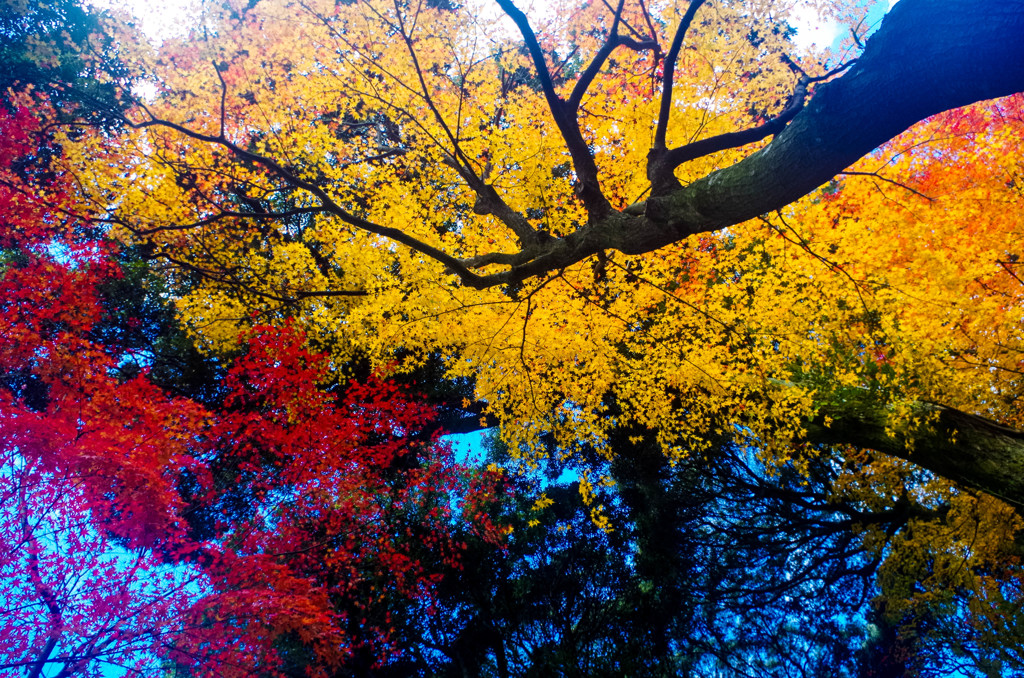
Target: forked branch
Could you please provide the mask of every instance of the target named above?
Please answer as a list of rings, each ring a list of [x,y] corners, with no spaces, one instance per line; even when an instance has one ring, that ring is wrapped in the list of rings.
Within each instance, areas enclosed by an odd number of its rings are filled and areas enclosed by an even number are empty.
[[[618,6],[614,11],[613,22],[606,41],[592,59],[577,81],[567,102],[568,113],[576,117],[582,99],[593,80],[616,47],[625,46],[636,51],[641,51],[657,48],[656,38],[641,41],[619,35],[618,30],[624,8],[625,0],[620,0]]]
[[[722,134],[698,140],[673,149],[660,152],[651,151],[648,164],[648,177],[652,184],[652,193],[657,195],[678,187],[673,174],[674,170],[681,165],[710,154],[755,143],[780,132],[804,107],[807,100],[809,85],[828,79],[852,66],[856,61],[852,60],[843,64],[823,75],[812,77],[803,72],[792,60],[784,57],[785,61],[799,76],[793,91],[785,107],[773,118],[757,126],[740,131]]]

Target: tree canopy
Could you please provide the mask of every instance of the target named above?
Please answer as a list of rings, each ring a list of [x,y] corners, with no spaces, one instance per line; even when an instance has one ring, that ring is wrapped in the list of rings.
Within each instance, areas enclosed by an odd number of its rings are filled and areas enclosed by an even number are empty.
[[[449,597],[446,609],[435,594],[469,557],[498,578],[524,571],[502,548],[536,563],[535,542],[514,543],[546,505],[543,486],[514,486],[509,469],[568,468],[596,536],[659,517],[669,526],[729,525],[765,573],[795,567],[764,535],[830,556],[806,562],[860,572],[878,596],[873,613],[883,628],[954,613],[977,631],[960,649],[988,666],[1007,661],[1020,595],[1017,534],[1024,502],[1020,233],[1024,171],[1024,2],[900,0],[875,27],[873,4],[825,0],[803,4],[842,26],[844,37],[828,48],[802,49],[793,41],[797,3],[779,0],[556,2],[540,7],[438,0],[228,0],[207,5],[187,35],[154,45],[123,20],[55,4],[39,22],[14,6],[1,26],[17,67],[4,82],[3,269],[4,452],[25,558],[13,564],[43,620],[33,666],[43,667],[69,607],[54,600],[36,570],[45,546],[28,517],[59,484],[92,477],[62,499],[96,518],[83,552],[126,544],[160,566],[187,563],[209,583],[168,621],[221,607],[240,620],[273,589],[295,597],[265,615],[267,632],[224,648],[240,666],[383,664],[420,605],[493,639],[497,629],[540,637],[547,621]],[[679,597],[668,578],[660,601],[644,598],[652,581],[635,570],[652,532],[638,526],[624,542],[600,542],[587,567],[604,563],[609,588],[577,594],[609,615],[608,590],[626,587],[625,601],[676,611],[674,633],[699,627],[717,651],[733,641],[720,622],[769,591],[738,593],[757,564],[716,572],[680,561],[686,551],[721,554],[721,542],[683,546],[660,559],[706,583],[708,599]],[[483,470],[456,462],[435,435],[497,426],[505,455]],[[508,676],[508,651],[483,659],[449,647],[454,657]],[[547,650],[595,652],[607,638],[574,644],[560,631]],[[766,502],[768,516],[742,530],[744,497]],[[757,665],[768,651],[752,642],[743,652],[710,656]],[[678,650],[664,629],[637,653]],[[684,501],[688,492],[708,497],[708,514]],[[187,649],[174,648],[155,655],[187,664]],[[840,643],[816,657],[857,655]],[[158,486],[157,514],[139,503]],[[187,623],[173,633],[198,648]],[[820,647],[811,636],[788,647]]]
[[[376,367],[398,362],[410,366],[439,351],[451,377],[474,378],[477,398],[527,446],[540,431],[599,439],[617,422],[603,415],[603,401],[613,394],[636,421],[659,431],[668,454],[678,453],[711,429],[740,425],[781,460],[817,414],[835,421],[848,397],[876,409],[856,424],[904,441],[885,451],[909,450],[917,420],[937,417],[922,401],[1016,425],[1016,409],[990,411],[1017,363],[1011,307],[1020,287],[1015,272],[1019,96],[944,113],[943,109],[1020,89],[1019,7],[1005,2],[942,7],[923,2],[900,3],[863,42],[855,22],[843,61],[799,54],[792,46],[785,3],[683,3],[655,16],[646,5],[564,7],[533,28],[515,6],[502,5],[505,18],[476,5],[266,3],[218,8],[190,38],[135,57],[158,91],[123,118],[131,133],[68,146],[62,170],[81,177],[99,217],[175,275],[202,279],[180,292],[179,313],[208,351],[230,350],[252,313],[295,318],[342,361],[365,355]],[[972,448],[969,472],[920,455],[914,460],[969,485],[1013,499],[1020,487],[1002,487]],[[926,85],[930,98],[905,85],[929,74],[957,86]],[[820,11],[854,21],[862,9],[823,3]],[[963,76],[926,46],[986,77]],[[94,163],[101,145],[112,162]],[[988,466],[1015,464],[1007,453]],[[902,79],[898,89],[874,78]]]

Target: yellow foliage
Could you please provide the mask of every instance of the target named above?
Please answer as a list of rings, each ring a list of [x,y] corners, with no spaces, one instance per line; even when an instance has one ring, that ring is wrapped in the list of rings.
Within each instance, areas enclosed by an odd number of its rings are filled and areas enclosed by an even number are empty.
[[[652,431],[672,458],[701,451],[711,438],[728,433],[748,437],[769,465],[799,464],[808,451],[792,444],[823,402],[857,393],[887,410],[893,432],[922,426],[906,403],[934,401],[1024,427],[1019,377],[1024,369],[1022,235],[1024,105],[1020,97],[981,104],[924,121],[861,160],[827,187],[773,215],[636,256],[613,252],[503,288],[468,289],[439,260],[403,245],[406,236],[457,259],[513,253],[522,245],[470,185],[488,185],[534,228],[556,237],[574,232],[588,217],[577,195],[572,163],[534,74],[532,62],[508,21],[483,4],[267,0],[214,7],[194,35],[138,57],[158,81],[158,98],[130,114],[137,127],[117,140],[119,163],[93,163],[95,138],[69,142],[65,161],[94,199],[119,217],[114,230],[126,241],[144,243],[169,267],[181,319],[207,351],[229,351],[250,324],[292,317],[340,361],[366,356],[377,369],[413,369],[431,354],[442,356],[450,377],[471,377],[511,449],[525,455],[541,454],[540,434],[551,431],[559,443],[603,443],[619,412]],[[772,26],[789,18],[794,3],[765,1],[708,5],[694,24],[678,61],[667,142],[672,146],[756,125],[785,107],[796,78],[785,60],[793,47]],[[660,107],[660,66],[651,52],[619,48],[579,102],[580,130],[599,167],[602,191],[617,210],[643,199],[650,187],[644,169]],[[533,23],[559,95],[568,101],[581,69],[600,47],[612,14],[607,4],[564,1]],[[898,543],[890,567],[894,583],[925,547],[945,549],[940,577],[950,585],[984,587],[955,564],[995,554],[983,540],[964,544],[959,516],[981,511],[940,481],[922,488],[953,503],[947,524],[920,523]],[[847,478],[838,490],[881,510],[898,495],[906,470],[900,461],[872,465],[872,477]],[[624,4],[623,25],[654,32],[664,46],[688,2],[665,3],[653,18],[631,1]],[[750,153],[748,148],[721,151],[680,166],[675,177],[685,185]],[[860,9],[823,0],[819,9],[856,26]],[[824,73],[812,55],[798,59],[811,76]],[[1017,526],[1002,515],[997,532],[1005,539]],[[586,499],[594,492],[586,475],[579,484]]]
[[[211,351],[227,350],[251,321],[294,316],[341,360],[364,354],[377,366],[390,365],[399,352],[411,367],[430,351],[444,354],[451,375],[475,377],[478,394],[527,447],[541,430],[600,441],[611,422],[603,414],[611,396],[640,423],[656,428],[666,449],[700,446],[696,433],[739,422],[773,454],[781,454],[827,389],[873,388],[887,401],[934,400],[1017,424],[1022,416],[1016,398],[1020,281],[1014,268],[1020,247],[1020,101],[982,105],[922,123],[863,160],[826,189],[760,221],[683,241],[642,257],[612,253],[527,282],[515,289],[467,290],[436,260],[336,217],[339,209],[462,258],[514,249],[516,237],[492,215],[474,212],[475,195],[451,159],[456,155],[534,225],[558,237],[587,219],[574,193],[570,159],[507,20],[472,2],[450,9],[372,1],[349,4],[265,0],[251,8],[229,2],[190,37],[140,57],[159,79],[159,97],[132,115],[140,127],[122,138],[69,144],[67,163],[118,216],[124,239],[148,243],[182,281],[181,318]],[[747,126],[786,101],[794,80],[781,56],[790,50],[768,22],[784,20],[790,4],[763,2],[709,7],[694,26],[678,63],[669,145]],[[601,170],[602,190],[621,208],[643,197],[648,188],[643,171],[660,97],[652,53],[619,49],[580,102],[581,128]],[[577,69],[601,46],[593,27],[609,22],[607,7],[567,5],[535,22],[539,43],[548,51],[560,96],[569,97]],[[682,165],[676,174],[685,184],[746,154],[734,148]],[[664,44],[685,3],[669,4],[655,29]],[[97,143],[117,144],[122,164],[89,163]],[[639,6],[626,4],[624,20],[645,22]],[[821,9],[843,17],[846,7],[820,2]],[[234,217],[252,211],[267,213],[265,220]]]

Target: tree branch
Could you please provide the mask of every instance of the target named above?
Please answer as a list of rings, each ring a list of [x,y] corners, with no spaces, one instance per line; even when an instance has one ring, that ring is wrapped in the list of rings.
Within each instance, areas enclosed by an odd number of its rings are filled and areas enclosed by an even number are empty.
[[[872,177],[877,179],[894,185],[904,189],[930,202],[934,202],[934,198],[924,194],[917,190],[903,183],[883,176],[876,172],[869,172],[844,170],[837,175],[839,176],[863,176]]]
[[[63,611],[51,587],[44,582],[39,567],[39,555],[40,545],[34,534],[27,515],[26,499],[23,494],[20,499],[21,507],[21,524],[24,540],[27,544],[29,573],[29,577],[34,589],[47,610],[50,622],[46,643],[31,663],[27,678],[39,678],[50,659],[51,654],[56,647],[64,627]]]
[[[664,184],[664,173],[670,173],[679,165],[716,152],[742,146],[759,141],[778,132],[802,110],[806,98],[809,79],[802,77],[798,82],[785,108],[774,118],[756,127],[706,138],[667,151],[655,177],[650,177],[655,184]]]
[[[479,177],[473,173],[466,170],[456,157],[446,154],[444,158],[444,163],[456,170],[476,195],[473,207],[473,213],[480,215],[493,215],[515,234],[521,246],[526,247],[537,244],[540,237],[539,233],[522,214],[512,208],[497,192],[491,184],[486,183],[486,171],[484,177]]]
[[[222,138],[225,135],[226,125],[225,126],[226,109],[227,85],[221,72],[221,69],[216,62],[211,62],[214,68],[221,86],[221,93],[219,117],[219,134]]]
[[[652,151],[660,151],[666,148],[666,136],[672,105],[673,85],[675,65],[685,36],[699,8],[704,4],[705,0],[691,0],[686,13],[680,21],[665,59],[662,97]]]
[[[812,83],[828,79],[852,66],[856,61],[847,62],[823,75],[815,77],[807,76],[791,59],[784,59],[799,75],[796,85],[785,107],[776,117],[758,126],[741,131],[723,134],[703,139],[669,150],[660,156],[659,162],[653,166],[649,164],[648,176],[654,186],[653,194],[663,194],[666,188],[677,188],[678,184],[674,179],[673,172],[676,167],[709,154],[754,143],[779,132],[804,108],[808,93],[808,86]]]
[[[299,177],[273,159],[244,149],[222,136],[213,136],[194,131],[182,125],[157,118],[150,114],[152,119],[137,123],[126,119],[124,123],[135,129],[143,129],[151,127],[165,127],[195,140],[222,146],[240,158],[253,162],[269,170],[290,185],[307,191],[320,200],[324,212],[328,213],[357,228],[393,240],[425,255],[443,264],[459,276],[463,283],[472,286],[479,286],[481,278],[465,267],[460,260],[439,249],[412,237],[400,230],[374,223],[350,213],[337,204],[320,186]],[[148,109],[143,108],[149,114]]]
[[[614,11],[613,20],[608,38],[593,58],[576,83],[567,102],[568,113],[575,116],[583,96],[607,59],[619,43],[620,37],[617,32],[625,2],[625,0],[619,0],[619,4]]]
[[[931,423],[915,428],[890,421],[889,413],[883,405],[872,406],[859,397],[848,400],[828,403],[820,409],[816,418],[804,424],[808,442],[823,444],[846,444],[877,451],[910,461],[938,475],[964,486],[990,494],[1004,501],[1024,513],[1024,433],[1001,425],[993,421],[952,408],[933,403],[917,402],[910,405],[913,419]]]
[[[591,221],[597,220],[607,215],[611,210],[611,206],[601,190],[598,178],[598,168],[579,127],[574,110],[569,110],[554,90],[554,85],[548,71],[544,54],[526,16],[509,0],[497,0],[500,7],[514,22],[522,35],[532,59],[547,103],[572,159],[579,183],[577,193],[586,208]]]

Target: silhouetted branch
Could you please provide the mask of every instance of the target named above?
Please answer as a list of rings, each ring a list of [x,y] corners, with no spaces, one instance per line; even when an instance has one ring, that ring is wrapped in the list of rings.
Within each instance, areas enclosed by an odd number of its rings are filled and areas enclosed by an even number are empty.
[[[580,130],[574,111],[562,101],[555,91],[553,82],[549,73],[543,51],[524,13],[509,0],[497,0],[500,7],[513,21],[521,33],[531,57],[547,103],[572,159],[578,180],[577,193],[587,210],[592,221],[606,216],[611,209],[610,204],[601,191],[596,163]]]
[[[853,65],[855,61],[847,62],[823,75],[814,77],[807,76],[789,57],[782,58],[799,76],[797,83],[784,109],[774,118],[758,126],[741,131],[723,134],[707,138],[667,151],[660,172],[670,172],[680,165],[709,154],[738,147],[759,141],[782,130],[803,108],[807,98],[808,86],[812,83],[827,79]]]
[[[930,202],[934,202],[934,198],[930,197],[911,187],[903,183],[883,176],[875,172],[868,172],[847,170],[839,173],[840,176],[865,176],[872,177],[897,186],[906,190]]]
[[[705,0],[691,0],[686,13],[680,21],[665,59],[663,89],[658,121],[654,138],[653,151],[666,148],[666,136],[672,105],[674,70],[685,36],[699,8],[704,4]]]

